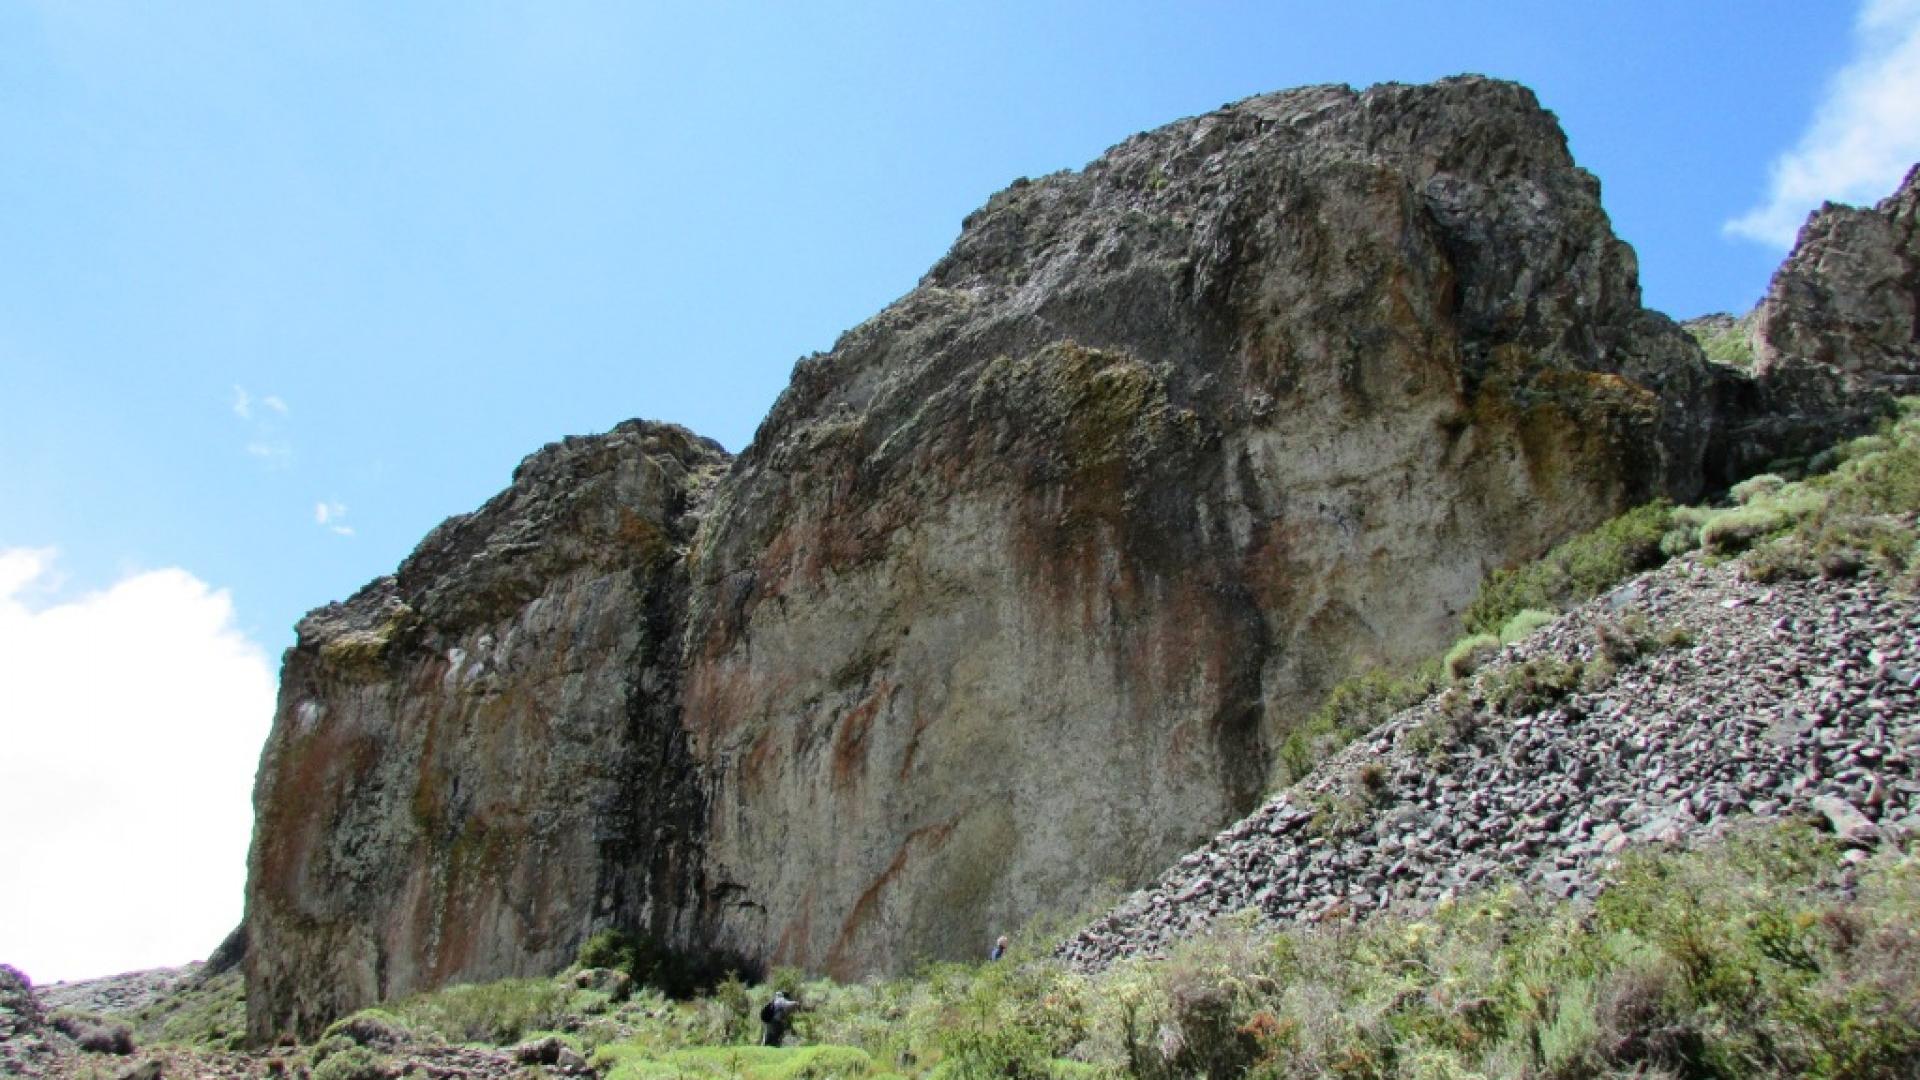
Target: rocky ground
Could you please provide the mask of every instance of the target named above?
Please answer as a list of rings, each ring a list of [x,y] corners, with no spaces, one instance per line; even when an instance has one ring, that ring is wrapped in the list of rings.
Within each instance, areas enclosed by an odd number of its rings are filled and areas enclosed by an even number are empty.
[[[149,969],[94,979],[52,983],[34,987],[34,992],[44,1010],[50,1013],[64,1008],[99,1013],[132,1012],[149,1005],[194,979],[205,967],[200,962],[178,967]]]
[[[1276,921],[1356,917],[1392,905],[1427,905],[1482,883],[1510,879],[1566,897],[1592,892],[1601,865],[1634,846],[1692,842],[1736,819],[1816,815],[1863,848],[1891,830],[1920,831],[1920,602],[1874,579],[1749,582],[1734,565],[1711,567],[1692,556],[1631,581],[1508,647],[1460,688],[1399,715],[1200,849],[1062,946],[1059,955],[1081,970],[1097,970],[1125,957],[1152,955],[1223,915],[1251,908]]]

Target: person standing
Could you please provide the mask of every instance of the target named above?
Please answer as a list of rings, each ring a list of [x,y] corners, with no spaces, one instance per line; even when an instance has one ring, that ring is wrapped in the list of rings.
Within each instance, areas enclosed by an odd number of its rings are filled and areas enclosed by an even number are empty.
[[[1001,935],[997,939],[990,952],[989,961],[998,961],[1004,956],[1010,941],[1006,935]]]
[[[761,1011],[761,1017],[764,1027],[763,1045],[771,1047],[781,1046],[789,1028],[791,1015],[798,1007],[798,1002],[788,997],[784,990],[777,990]]]

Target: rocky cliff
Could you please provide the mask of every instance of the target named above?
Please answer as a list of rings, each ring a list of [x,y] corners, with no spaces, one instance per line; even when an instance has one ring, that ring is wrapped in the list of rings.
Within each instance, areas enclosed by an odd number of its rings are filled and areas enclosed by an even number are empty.
[[[1128,140],[1082,171],[1018,182],[969,218],[952,250],[908,296],[795,369],[793,382],[738,461],[679,429],[638,423],[536,453],[492,504],[431,534],[397,574],[303,620],[261,769],[248,894],[250,1030],[307,1033],[342,1009],[444,981],[555,969],[591,930],[624,926],[671,945],[858,976],[926,957],[959,957],[1041,909],[1072,904],[1103,882],[1138,883],[1260,801],[1274,742],[1342,675],[1423,655],[1445,642],[1483,575],[1656,494],[1690,498],[1762,459],[1787,391],[1835,366],[1796,340],[1776,386],[1707,359],[1684,330],[1640,306],[1633,252],[1611,234],[1595,180],[1572,162],[1556,122],[1523,87],[1466,77],[1428,86],[1320,87],[1257,98]]]
[[[682,940],[698,903],[698,841],[705,813],[677,716],[678,646],[687,584],[679,555],[695,527],[694,506],[728,459],[718,446],[672,426],[628,422],[603,436],[554,444],[525,460],[509,489],[471,516],[452,519],[430,534],[397,573],[304,618],[283,664],[280,706],[260,763],[247,899],[249,1027],[256,1039],[289,1031],[309,1034],[343,1012],[409,990],[456,981],[550,972],[570,961],[585,933],[616,924]]]

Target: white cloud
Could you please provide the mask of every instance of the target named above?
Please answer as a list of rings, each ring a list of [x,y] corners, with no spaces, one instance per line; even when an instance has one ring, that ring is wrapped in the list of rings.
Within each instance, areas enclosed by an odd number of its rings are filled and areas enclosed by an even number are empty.
[[[281,435],[279,420],[287,416],[290,410],[284,399],[274,394],[266,394],[257,398],[237,383],[233,388],[232,411],[247,427],[250,436],[244,452],[271,467],[281,467],[290,463],[293,453],[292,443]]]
[[[347,513],[347,508],[344,504],[333,501],[322,501],[315,504],[315,523],[338,535],[347,536],[354,536],[354,529],[341,521]]]
[[[1890,193],[1920,156],[1920,0],[1867,0],[1855,24],[1855,57],[1831,80],[1812,124],[1794,148],[1773,162],[1768,200],[1724,226],[1727,233],[1786,248],[1791,246],[1807,214],[1826,199],[1867,205]]]
[[[10,880],[0,891],[0,958],[42,983],[202,959],[241,918],[252,776],[273,710],[275,679],[264,651],[235,628],[231,597],[178,568],[132,574],[101,592],[36,607],[23,600],[51,577],[51,550],[0,550],[0,780],[15,826],[0,830],[0,861]]]

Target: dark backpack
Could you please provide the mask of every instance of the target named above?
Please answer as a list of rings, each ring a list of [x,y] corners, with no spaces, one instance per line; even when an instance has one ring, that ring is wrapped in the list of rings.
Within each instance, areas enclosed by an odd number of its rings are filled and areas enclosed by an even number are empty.
[[[779,1018],[779,1014],[774,1001],[770,999],[763,1007],[760,1013],[760,1020],[764,1023],[771,1024],[776,1022]]]

